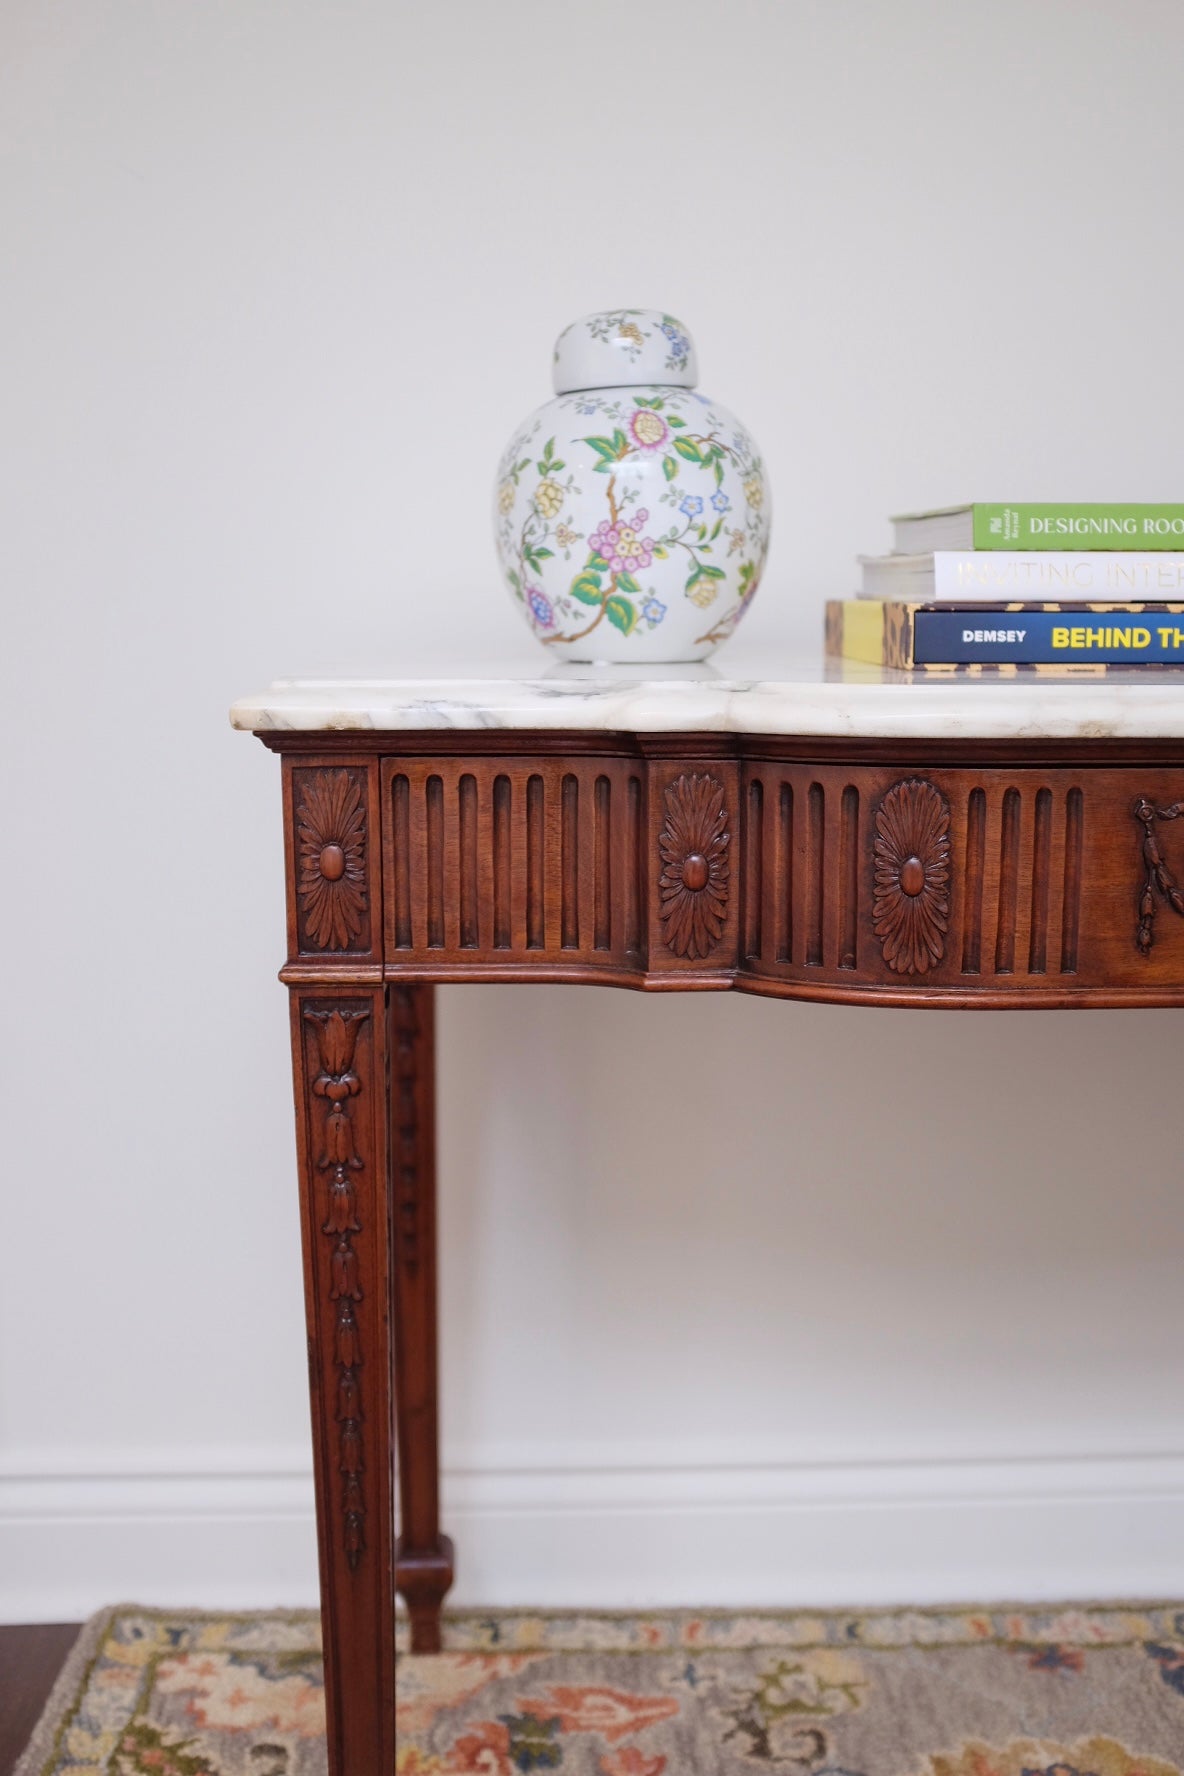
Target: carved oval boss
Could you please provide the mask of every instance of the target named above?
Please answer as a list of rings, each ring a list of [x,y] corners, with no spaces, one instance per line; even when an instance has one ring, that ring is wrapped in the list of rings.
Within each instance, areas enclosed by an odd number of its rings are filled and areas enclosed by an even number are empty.
[[[659,914],[666,944],[675,955],[696,959],[707,956],[719,941],[726,921],[730,871],[728,822],[724,786],[710,774],[693,774],[679,776],[665,790],[665,820],[658,839],[662,868],[659,878]]]
[[[919,778],[897,783],[883,798],[875,818],[873,927],[888,966],[898,973],[923,974],[942,961],[949,914],[949,808],[944,798],[932,784]]]

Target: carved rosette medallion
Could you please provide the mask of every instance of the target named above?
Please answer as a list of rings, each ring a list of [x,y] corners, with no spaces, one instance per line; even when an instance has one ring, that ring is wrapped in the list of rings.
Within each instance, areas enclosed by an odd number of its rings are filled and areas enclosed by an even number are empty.
[[[353,772],[344,768],[312,772],[298,779],[295,825],[298,849],[297,890],[306,936],[317,948],[345,950],[361,938],[366,924],[367,890],[365,862],[366,816],[364,785]]]
[[[353,1066],[359,1027],[369,1015],[367,1010],[305,1010],[304,1016],[315,1032],[320,1069],[313,1083],[312,1092],[327,1106],[317,1167],[329,1173],[328,1213],[321,1230],[331,1243],[328,1295],[334,1306],[333,1356],[337,1388],[335,1411],[338,1440],[338,1469],[342,1482],[343,1541],[349,1567],[354,1570],[365,1547],[365,1514],[361,1392],[359,1372],[363,1357],[355,1305],[362,1299],[354,1237],[360,1233],[354,1177],[363,1164],[355,1149],[350,1103],[363,1089]]]
[[[1149,955],[1153,942],[1153,928],[1157,894],[1178,914],[1184,915],[1184,897],[1175,878],[1163,861],[1155,831],[1155,821],[1172,821],[1184,814],[1184,802],[1178,802],[1165,808],[1159,808],[1142,796],[1135,805],[1134,814],[1144,830],[1141,845],[1144,874],[1139,896],[1139,914],[1136,936],[1137,947],[1143,956]]]
[[[721,939],[726,921],[730,873],[728,816],[723,785],[708,773],[678,776],[665,790],[665,821],[658,837],[662,866],[659,878],[659,916],[666,945],[677,956],[695,959],[706,957]]]
[[[932,784],[919,778],[897,783],[883,798],[875,818],[873,926],[888,967],[901,974],[924,974],[942,961],[949,914],[949,809],[946,800]]]

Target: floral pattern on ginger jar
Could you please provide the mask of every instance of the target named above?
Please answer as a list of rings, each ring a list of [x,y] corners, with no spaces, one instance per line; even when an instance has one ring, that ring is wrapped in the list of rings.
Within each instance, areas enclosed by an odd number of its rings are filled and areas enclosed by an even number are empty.
[[[727,409],[697,391],[696,350],[682,322],[658,310],[622,309],[586,316],[561,332],[554,351],[554,398],[531,415],[514,435],[499,464],[495,490],[495,535],[502,573],[533,631],[554,657],[572,662],[652,663],[700,661],[733,632],[759,586],[770,540],[770,496],[760,452],[750,434]]]

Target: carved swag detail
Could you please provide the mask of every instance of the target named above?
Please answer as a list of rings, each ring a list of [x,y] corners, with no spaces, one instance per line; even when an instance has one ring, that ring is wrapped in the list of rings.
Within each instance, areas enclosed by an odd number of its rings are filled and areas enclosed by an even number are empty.
[[[306,1010],[303,1015],[315,1032],[320,1068],[312,1088],[315,1097],[325,1100],[326,1112],[317,1167],[330,1173],[328,1214],[321,1231],[332,1241],[329,1298],[335,1305],[333,1348],[337,1388],[335,1413],[338,1430],[338,1469],[342,1479],[343,1540],[349,1567],[354,1570],[365,1547],[365,1514],[361,1391],[358,1371],[363,1359],[355,1306],[362,1298],[354,1236],[360,1233],[354,1176],[364,1165],[356,1153],[349,1104],[363,1088],[353,1065],[359,1027],[369,1015],[368,1010]]]
[[[875,819],[873,927],[888,966],[898,973],[923,974],[942,961],[949,914],[949,808],[943,796],[927,780],[911,779],[897,784],[883,797]]]
[[[1139,917],[1136,935],[1138,949],[1144,957],[1149,954],[1153,943],[1153,928],[1157,892],[1177,914],[1184,915],[1184,898],[1174,877],[1163,862],[1154,829],[1156,820],[1172,821],[1184,814],[1184,802],[1178,802],[1166,808],[1157,808],[1145,798],[1140,798],[1135,805],[1135,817],[1143,826],[1143,836],[1141,845],[1145,874],[1139,898]]]
[[[348,769],[318,771],[300,779],[295,814],[298,855],[297,891],[308,939],[318,948],[344,950],[361,939],[366,923],[367,891],[365,863],[366,815],[363,783]]]
[[[658,838],[662,867],[659,878],[659,914],[666,946],[676,955],[694,959],[707,956],[720,940],[726,921],[730,871],[728,818],[723,785],[707,773],[678,776],[665,790],[665,821]]]

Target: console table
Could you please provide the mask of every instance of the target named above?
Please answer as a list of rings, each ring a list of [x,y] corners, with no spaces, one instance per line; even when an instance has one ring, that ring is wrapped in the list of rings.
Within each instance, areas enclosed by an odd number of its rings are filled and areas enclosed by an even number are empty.
[[[1184,788],[1184,679],[1167,675],[925,677],[858,669],[741,667],[739,654],[724,667],[535,670],[535,676],[283,683],[235,705],[231,719],[282,755],[290,1003],[332,1776],[387,1776],[394,1769],[395,1591],[406,1599],[415,1649],[434,1650],[454,1559],[438,1513],[433,985],[442,981],[576,982],[663,991],[728,990],[855,1004],[970,1008],[1182,1005],[1184,997]],[[392,1473],[397,1429],[401,1534],[395,1539]]]

